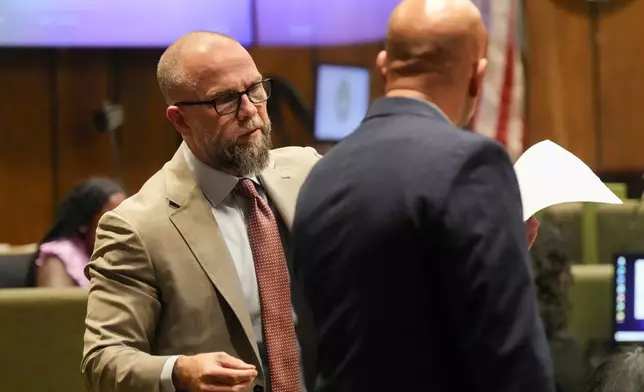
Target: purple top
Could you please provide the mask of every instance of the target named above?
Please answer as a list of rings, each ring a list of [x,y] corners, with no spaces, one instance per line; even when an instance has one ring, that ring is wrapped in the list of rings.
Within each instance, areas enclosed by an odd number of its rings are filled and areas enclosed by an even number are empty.
[[[79,287],[89,287],[89,282],[84,273],[84,269],[89,261],[89,257],[85,249],[85,246],[81,240],[77,238],[67,238],[44,243],[40,245],[39,254],[36,260],[36,265],[40,267],[48,257],[55,257],[61,260],[64,265],[66,270],[69,275],[76,283]]]

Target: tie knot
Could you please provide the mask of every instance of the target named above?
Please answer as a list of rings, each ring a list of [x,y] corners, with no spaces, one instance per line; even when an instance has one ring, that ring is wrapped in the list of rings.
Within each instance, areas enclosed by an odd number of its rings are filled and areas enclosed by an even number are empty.
[[[238,193],[251,200],[259,196],[255,187],[252,180],[247,178],[243,178],[238,181],[236,188]]]

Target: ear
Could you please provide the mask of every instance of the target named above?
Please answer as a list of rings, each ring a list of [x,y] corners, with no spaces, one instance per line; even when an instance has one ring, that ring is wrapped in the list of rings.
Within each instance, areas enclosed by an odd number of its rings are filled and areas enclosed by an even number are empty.
[[[483,58],[478,60],[474,66],[474,70],[473,75],[470,81],[469,90],[469,94],[471,98],[477,97],[480,93],[482,86],[483,80],[486,72],[487,66],[487,59]]]
[[[166,110],[166,116],[178,132],[183,136],[189,136],[191,133],[191,128],[187,123],[185,117],[181,111],[177,106],[171,105]]]
[[[384,49],[378,53],[376,60],[376,65],[377,69],[381,72],[382,76],[385,76],[387,69],[386,65],[387,61],[387,53]]]

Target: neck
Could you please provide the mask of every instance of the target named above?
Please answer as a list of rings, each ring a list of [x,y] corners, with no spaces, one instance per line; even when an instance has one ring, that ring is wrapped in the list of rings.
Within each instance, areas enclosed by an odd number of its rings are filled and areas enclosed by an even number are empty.
[[[213,162],[200,148],[198,148],[192,139],[184,137],[184,141],[195,158],[202,163],[214,169],[227,174],[237,177],[239,177],[238,173],[233,172],[220,167]]]
[[[430,95],[419,91],[408,89],[404,89],[399,88],[393,89],[387,91],[385,95],[388,97],[400,97],[413,98],[422,100],[430,102],[436,104]]]

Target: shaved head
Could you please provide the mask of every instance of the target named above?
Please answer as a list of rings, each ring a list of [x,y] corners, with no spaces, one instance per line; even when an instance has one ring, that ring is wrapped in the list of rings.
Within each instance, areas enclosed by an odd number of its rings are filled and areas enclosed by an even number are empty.
[[[471,95],[472,78],[479,72],[479,61],[484,59],[487,42],[487,34],[480,12],[470,0],[403,0],[392,13],[388,26],[385,49],[378,57],[378,64],[386,79],[386,90],[413,90],[435,99],[440,95],[447,102],[447,96],[452,96],[452,103],[444,102],[444,111],[453,110],[456,97],[459,93],[464,99],[467,92]]]
[[[195,89],[197,83],[198,71],[200,57],[211,54],[212,50],[225,50],[227,46],[236,45],[242,47],[239,43],[230,37],[214,32],[199,31],[188,33],[180,38],[167,48],[160,58],[157,69],[157,78],[160,90],[167,104],[171,105],[187,93]]]
[[[407,75],[431,72],[450,78],[461,68],[474,62],[484,56],[486,40],[485,28],[479,10],[468,0],[405,0],[398,5],[390,19],[386,41],[387,59],[391,72]]]

